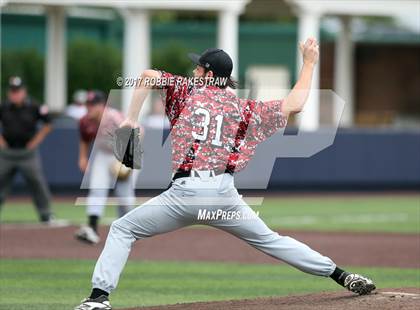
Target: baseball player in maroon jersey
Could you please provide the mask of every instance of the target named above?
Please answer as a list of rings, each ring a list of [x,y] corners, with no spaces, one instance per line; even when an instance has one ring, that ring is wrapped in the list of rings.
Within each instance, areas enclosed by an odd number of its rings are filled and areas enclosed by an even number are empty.
[[[98,227],[99,221],[103,214],[108,196],[109,189],[114,187],[112,183],[116,180],[114,189],[118,202],[118,217],[122,216],[129,211],[135,200],[133,177],[133,173],[128,168],[122,167],[120,163],[114,157],[110,143],[110,133],[117,128],[124,119],[123,115],[120,111],[106,106],[107,99],[105,94],[101,91],[97,90],[87,92],[87,114],[79,120],[79,126],[80,132],[79,163],[79,167],[82,172],[88,174],[89,193],[87,199],[87,207],[86,211],[88,219],[88,225],[83,225],[76,231],[75,236],[78,240],[91,244],[96,244],[100,241],[100,237],[98,233]],[[95,146],[92,150],[90,163],[88,165],[89,150],[95,141]]]
[[[198,78],[199,83],[161,71],[147,70],[143,72],[141,84],[135,90],[127,118],[120,126],[137,127],[137,117],[149,89],[158,87],[164,96],[165,110],[171,125],[173,179],[169,189],[112,223],[104,248],[96,264],[92,279],[93,289],[90,296],[75,310],[112,309],[107,296],[115,289],[131,248],[135,241],[195,224],[206,224],[223,230],[243,240],[260,251],[285,262],[305,272],[319,276],[330,277],[339,284],[358,294],[367,294],[376,288],[369,278],[342,270],[329,258],[320,254],[299,241],[272,231],[266,225],[242,199],[234,185],[234,173],[244,168],[251,158],[257,145],[285,126],[290,115],[301,111],[308,96],[313,72],[319,56],[319,47],[315,39],[309,39],[299,47],[303,56],[303,66],[297,83],[285,99],[265,102],[240,99],[227,89],[236,85],[231,78],[232,60],[222,49],[207,49],[202,55],[190,54],[190,58],[197,66],[194,71],[194,77]]]

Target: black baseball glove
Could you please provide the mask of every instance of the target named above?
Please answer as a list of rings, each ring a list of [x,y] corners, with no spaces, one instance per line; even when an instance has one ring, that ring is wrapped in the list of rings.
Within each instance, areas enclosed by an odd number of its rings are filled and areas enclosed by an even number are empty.
[[[141,161],[142,151],[140,141],[140,128],[133,128],[126,126],[116,129],[113,136],[113,150],[114,154],[118,161],[119,161],[127,167],[134,169],[141,169]]]

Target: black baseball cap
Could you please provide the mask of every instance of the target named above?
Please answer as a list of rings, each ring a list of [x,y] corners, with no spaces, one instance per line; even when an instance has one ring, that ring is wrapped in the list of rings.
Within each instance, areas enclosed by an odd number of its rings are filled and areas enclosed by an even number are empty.
[[[90,90],[92,91],[88,91],[87,96],[86,103],[94,105],[92,104],[106,103],[107,99],[105,93],[99,90]]]
[[[14,90],[18,90],[25,87],[25,85],[21,77],[17,76],[13,76],[9,78],[9,82],[8,85],[9,89],[13,91]]]
[[[215,48],[209,48],[200,55],[193,53],[189,53],[188,56],[192,62],[214,72],[215,75],[221,77],[230,77],[232,72],[233,67],[233,63],[231,58],[226,52],[221,49]]]

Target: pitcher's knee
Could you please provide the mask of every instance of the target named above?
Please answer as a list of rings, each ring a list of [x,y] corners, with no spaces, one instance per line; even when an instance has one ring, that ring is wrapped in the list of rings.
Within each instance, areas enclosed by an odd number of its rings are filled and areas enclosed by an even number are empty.
[[[127,225],[124,225],[124,221],[122,219],[124,218],[120,218],[118,219],[113,221],[110,227],[110,233],[126,234],[130,234],[130,230],[127,227]]]
[[[141,219],[137,219],[134,223],[131,218],[126,215],[113,221],[111,225],[110,232],[113,231],[118,232],[119,235],[129,235],[137,240],[142,239],[153,236],[154,234]]]

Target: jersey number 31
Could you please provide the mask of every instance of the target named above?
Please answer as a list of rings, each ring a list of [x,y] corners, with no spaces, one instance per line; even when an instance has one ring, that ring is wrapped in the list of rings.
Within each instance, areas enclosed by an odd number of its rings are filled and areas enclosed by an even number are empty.
[[[211,119],[209,111],[203,108],[199,108],[195,110],[194,114],[197,115],[201,116],[204,118],[201,124],[201,125],[203,129],[202,129],[200,134],[194,131],[192,133],[193,138],[201,141],[205,141],[207,138]],[[218,114],[214,118],[216,121],[216,127],[215,136],[213,140],[212,138],[211,144],[217,146],[222,146],[222,143],[220,139],[221,137],[221,131],[223,120],[223,115]]]

